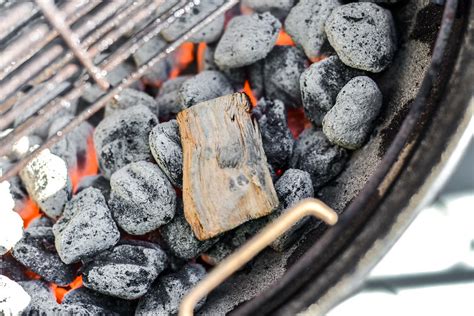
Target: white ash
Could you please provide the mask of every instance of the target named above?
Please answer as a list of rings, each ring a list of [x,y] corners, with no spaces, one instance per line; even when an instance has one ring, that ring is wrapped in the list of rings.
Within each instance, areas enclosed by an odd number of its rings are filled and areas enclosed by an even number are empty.
[[[95,259],[84,266],[83,277],[84,286],[97,292],[129,300],[136,299],[144,295],[149,289],[152,283],[166,266],[166,255],[161,249],[156,246],[152,248],[124,244],[116,246],[112,250],[104,252],[94,258]]]
[[[23,233],[23,221],[19,214],[12,209],[5,209],[1,205],[0,214],[0,255],[5,254],[21,240]],[[4,183],[0,183],[1,186]],[[0,200],[3,202],[3,198]],[[0,195],[3,197],[3,194]]]
[[[72,193],[72,186],[65,161],[56,155],[53,154],[47,149],[41,152],[20,171],[20,177],[24,184],[28,193],[32,200],[36,202],[44,213],[51,218],[56,218],[60,216],[64,206],[69,199]]]
[[[103,176],[101,175],[93,175],[89,176],[86,176],[81,178],[77,186],[76,193],[76,194],[90,187],[92,187],[98,189],[103,195],[107,202],[108,201],[110,196],[110,181]]]
[[[348,154],[346,150],[336,145],[331,144],[322,131],[311,128],[307,128],[302,133],[296,143],[290,163],[291,168],[299,169],[310,173],[315,190],[321,187],[334,178],[342,171],[348,158]]]
[[[359,69],[376,73],[383,71],[392,61],[396,51],[396,38],[394,22],[391,12],[375,4],[364,2],[362,3],[352,3],[341,6],[334,10],[327,20],[325,27],[329,42],[336,51],[340,59],[348,66]]]
[[[119,169],[132,162],[141,161],[150,161],[153,159],[148,144],[148,136],[151,130],[158,122],[156,115],[151,112],[148,108],[142,105],[138,105],[124,110],[119,110],[115,113],[103,119],[96,128],[94,132],[94,142],[98,158],[100,168],[104,177],[109,179],[112,174]]]
[[[311,59],[321,56],[321,49],[326,39],[326,35],[324,27],[327,19],[333,10],[341,4],[338,0],[320,0],[316,1],[310,0],[300,0],[297,5],[292,8],[285,21],[285,30],[290,35],[294,42],[304,49],[306,56]]]
[[[174,216],[176,208],[176,193],[166,176],[156,164],[142,161],[130,164],[119,170],[112,175],[110,183],[111,187],[111,196],[109,202],[110,207],[114,217],[120,227],[130,234],[135,235],[142,235],[152,231],[169,222]]]
[[[320,126],[324,116],[332,107],[335,104],[337,95],[342,88],[349,80],[358,75],[358,71],[344,65],[337,56],[332,56],[321,61],[314,63],[301,74],[300,81],[301,93],[305,114],[315,125]]]
[[[252,64],[257,61],[264,58],[271,51],[275,44],[281,27],[281,23],[274,16],[267,12],[260,14],[254,14],[250,16],[239,16],[232,18],[218,43],[214,56],[215,61],[218,66],[223,69],[243,67]]]
[[[179,203],[179,204],[177,213],[171,222],[161,227],[159,231],[166,245],[168,246],[171,253],[180,258],[189,260],[196,257],[200,254],[208,249],[217,242],[218,238],[214,238],[203,241],[198,240],[194,234],[189,224],[184,216],[182,202]]]
[[[290,208],[303,199],[314,197],[314,191],[310,173],[296,169],[287,169],[275,184],[275,189],[279,198],[280,205],[276,211],[269,215],[269,220],[274,220],[286,213],[290,210]],[[271,246],[274,250],[282,252],[294,243],[298,238],[303,235],[297,232],[309,219],[308,217],[302,219],[295,224],[272,243]]]
[[[175,41],[189,29],[205,18],[223,4],[224,0],[209,0],[205,1],[201,1],[200,4],[194,7],[179,18],[168,27],[161,32],[162,36],[169,42]],[[203,42],[210,43],[216,41],[220,36],[224,28],[224,24],[225,16],[221,15],[214,20],[191,37],[189,41],[196,43]]]
[[[187,76],[180,76],[175,78],[165,81],[161,87],[158,94],[155,99],[159,112],[160,118],[162,117],[167,118],[171,115],[177,114],[177,113],[186,108],[181,102],[179,95],[179,90],[185,81],[191,77]]]
[[[155,36],[148,41],[135,52],[132,56],[137,68],[145,64],[152,58],[159,53],[165,49],[168,44],[161,36]],[[145,75],[144,73],[143,79],[154,82],[157,81],[161,82],[167,79],[171,69],[170,64],[168,58],[164,58],[153,65],[149,71]]]
[[[122,299],[102,294],[82,286],[76,289],[69,291],[64,297],[61,304],[72,304],[84,306],[86,307],[93,306],[103,309],[107,315],[117,314],[120,315],[133,315],[136,308],[136,302]]]
[[[12,249],[12,254],[15,259],[32,271],[41,276],[44,280],[55,283],[60,286],[65,286],[72,282],[75,278],[77,269],[62,262],[54,246],[55,241],[53,232],[51,227],[33,227],[25,230],[23,237]]]
[[[282,20],[287,16],[291,9],[294,5],[296,1],[294,0],[243,0],[242,4],[251,8],[256,12],[263,13],[269,11],[273,15],[279,19]]]
[[[225,75],[218,71],[203,71],[183,82],[179,91],[180,102],[186,107],[189,107],[198,103],[233,93],[234,89],[227,79]]]
[[[120,234],[116,225],[112,218],[111,213],[101,192],[97,189],[91,187],[80,192],[66,204],[63,215],[53,227],[56,248],[62,261],[68,264],[94,256],[116,244],[120,238]]]
[[[164,123],[161,123],[154,127],[150,133],[149,138],[150,148],[153,156],[157,164],[166,175],[173,185],[180,188],[182,187],[183,163],[183,155],[178,125],[176,120],[172,120]]]
[[[260,129],[264,149],[268,162],[276,169],[280,169],[286,166],[293,152],[294,140],[292,135],[288,127],[286,109],[284,103],[279,100],[272,101],[263,99],[261,99],[253,110],[253,114],[257,119]]]
[[[112,114],[118,110],[122,110],[127,109],[134,106],[141,105],[148,107],[152,113],[154,113],[158,118],[159,114],[159,108],[156,102],[153,97],[142,91],[128,88],[123,90],[117,95],[113,97],[111,101],[106,104],[104,116],[108,116]]]
[[[301,105],[301,100],[300,83],[299,79],[306,67],[307,61],[304,54],[299,48],[291,46],[275,46],[273,49],[264,60],[263,73],[263,77],[264,89],[266,98],[274,100],[276,99],[280,100],[286,105],[292,107],[297,107]]]
[[[160,277],[154,284],[149,292],[144,296],[140,300],[135,313],[136,316],[155,315],[177,315],[181,301],[187,292],[206,276],[206,270],[200,265],[196,264],[189,264],[178,272]],[[201,301],[196,304],[195,311],[199,309],[206,302],[204,297]]]
[[[26,309],[30,302],[31,298],[29,294],[16,282],[3,275],[0,275],[0,311],[6,315],[20,315],[22,311]]]
[[[336,103],[330,111],[325,116],[323,122],[323,131],[329,140],[333,143],[345,148],[354,150],[360,148],[365,142],[372,131],[375,120],[378,116],[382,105],[382,95],[376,83],[368,77],[361,76],[354,78],[346,84],[340,92],[337,97]]]
[[[19,283],[22,287],[31,298],[31,300],[27,307],[23,311],[23,315],[46,315],[52,311],[58,304],[52,291],[46,282],[39,280],[20,281]]]

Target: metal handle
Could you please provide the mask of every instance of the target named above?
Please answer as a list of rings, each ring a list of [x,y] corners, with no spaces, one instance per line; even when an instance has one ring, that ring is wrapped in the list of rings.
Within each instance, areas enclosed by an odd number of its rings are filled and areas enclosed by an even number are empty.
[[[181,303],[179,311],[179,316],[188,316],[193,315],[195,305],[204,297],[253,258],[277,238],[289,229],[302,218],[310,215],[322,220],[329,225],[334,225],[338,219],[337,213],[320,200],[309,198],[300,202],[294,206],[284,214],[268,225],[259,233],[252,238],[236,251],[225,259],[218,265],[201,281],[185,296]]]

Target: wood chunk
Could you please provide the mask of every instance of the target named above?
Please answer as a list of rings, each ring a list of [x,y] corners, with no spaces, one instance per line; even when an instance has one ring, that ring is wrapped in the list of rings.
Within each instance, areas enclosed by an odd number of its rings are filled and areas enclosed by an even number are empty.
[[[250,105],[245,93],[235,93],[200,103],[181,112],[177,115],[183,149],[183,197],[185,217],[198,239],[205,240],[232,229],[249,220],[258,218],[270,214],[278,205],[278,199],[274,188],[264,152],[260,133],[257,125],[250,115]]]

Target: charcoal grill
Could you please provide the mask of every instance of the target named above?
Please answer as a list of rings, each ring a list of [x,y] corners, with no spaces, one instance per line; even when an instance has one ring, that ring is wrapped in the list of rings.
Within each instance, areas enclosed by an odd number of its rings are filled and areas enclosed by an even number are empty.
[[[340,223],[329,229],[315,221],[310,223],[314,228],[303,240],[282,255],[265,249],[252,263],[252,269],[244,268],[209,295],[207,306],[200,313],[220,312],[239,315],[260,314],[284,315],[295,314],[316,302],[311,311],[321,315],[360,286],[363,278],[401,234],[433,192],[428,189],[439,186],[436,180],[445,166],[453,163],[448,158],[458,152],[467,128],[471,124],[473,107],[472,97],[474,44],[473,6],[470,0],[447,0],[443,7],[424,1],[411,1],[395,6],[393,10],[399,25],[401,48],[391,69],[376,78],[388,101],[379,123],[377,134],[364,149],[356,154],[337,182],[322,190],[318,195],[340,214]],[[216,17],[235,5],[239,1],[227,1],[219,8],[114,87],[105,80],[105,74],[119,65],[151,38],[201,2],[181,1],[160,16],[154,16],[155,9],[166,1],[124,1],[104,2],[91,0],[82,2],[61,2],[37,1],[36,5],[29,3],[2,4],[9,12],[0,25],[0,40],[4,49],[0,54],[2,68],[0,74],[0,130],[9,127],[18,114],[46,98],[50,101],[0,141],[0,156],[7,154],[13,144],[23,136],[31,133],[43,123],[80,96],[86,88],[94,84],[102,88],[105,94],[79,114],[63,129],[49,139],[34,152],[17,163],[1,177],[2,181],[14,175],[40,151],[51,146],[103,107],[115,95],[138,79],[156,63],[164,58]],[[92,62],[93,57],[113,45],[115,52],[97,65]],[[12,108],[16,100],[27,93],[28,99],[19,107]],[[42,91],[27,88],[44,82],[48,83]],[[54,88],[65,81],[67,88],[59,91]],[[124,34],[132,34],[129,40],[123,41]],[[79,24],[86,16],[90,23]],[[28,29],[35,22],[35,29]]]

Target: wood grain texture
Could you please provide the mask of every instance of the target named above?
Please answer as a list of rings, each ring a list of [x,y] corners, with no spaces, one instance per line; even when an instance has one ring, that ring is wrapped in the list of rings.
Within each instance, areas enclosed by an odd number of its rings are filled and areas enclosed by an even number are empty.
[[[183,149],[183,199],[185,216],[198,239],[205,240],[232,229],[249,220],[267,215],[278,206],[278,199],[271,178],[263,148],[260,133],[257,125],[250,115],[250,106],[247,96],[242,93],[236,93],[200,103],[181,112],[177,116]]]

